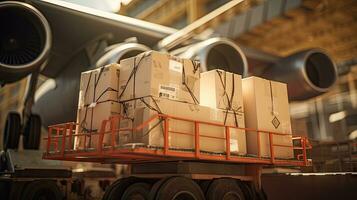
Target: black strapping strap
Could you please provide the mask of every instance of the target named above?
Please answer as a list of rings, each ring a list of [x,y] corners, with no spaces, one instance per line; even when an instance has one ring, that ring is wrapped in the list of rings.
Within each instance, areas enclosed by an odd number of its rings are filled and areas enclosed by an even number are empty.
[[[159,114],[162,114],[162,112],[159,106],[153,96],[145,96],[147,97],[136,98],[128,101],[135,101],[140,100],[146,107],[147,108],[156,112]],[[160,117],[158,122],[153,125],[147,132],[142,135],[142,137],[146,136],[155,128],[162,123],[164,119],[161,117]],[[145,99],[146,98],[151,98],[152,102],[153,102],[154,106],[150,105]],[[128,108],[124,107],[124,113],[127,114],[127,109]],[[134,121],[134,118],[132,118],[132,121]],[[125,104],[126,103],[122,104],[125,105]],[[162,129],[164,128],[162,127],[161,127]],[[162,132],[164,135],[163,131]]]
[[[199,101],[195,96],[193,92],[188,86],[186,82],[185,66],[183,64],[182,75],[182,83],[187,89],[189,93],[195,104],[199,104]]]
[[[226,97],[228,104],[228,106],[226,106],[226,109],[231,110],[232,108],[231,98],[228,95],[226,89],[226,82],[227,84],[226,77],[226,73],[224,70],[224,77],[222,77],[222,72],[218,70],[216,70],[217,73],[220,80],[222,86],[224,90],[224,96]]]
[[[269,81],[270,91],[270,96],[272,104],[272,111],[271,111],[274,116],[274,109],[275,111],[274,107],[274,103],[273,92],[272,85],[271,81]]]
[[[98,97],[95,102],[98,102],[101,97],[107,92],[111,91],[118,92],[118,90],[116,90],[110,87],[109,87],[105,89]]]
[[[135,95],[135,83],[136,73],[140,64],[142,61],[147,55],[146,53],[143,53],[140,57],[138,62],[136,64],[136,61],[137,57],[134,57],[134,66],[125,85],[125,86],[119,95],[119,99],[121,98],[126,90],[127,87],[131,79],[133,78],[134,83],[133,84],[133,94]],[[133,97],[135,98],[135,96]]]
[[[226,125],[227,120],[229,111],[232,111],[234,115],[235,125],[237,127],[239,127],[239,125],[237,117],[237,111],[233,109],[233,101],[235,89],[235,77],[233,73],[232,74],[232,89],[231,94],[232,95],[228,96],[227,89],[227,75],[225,71],[224,72],[224,77],[222,77],[222,72],[218,70],[216,70],[222,86],[224,90],[224,95],[226,98],[228,102],[228,106],[225,109],[224,124]],[[239,107],[238,110],[241,110],[241,107]]]

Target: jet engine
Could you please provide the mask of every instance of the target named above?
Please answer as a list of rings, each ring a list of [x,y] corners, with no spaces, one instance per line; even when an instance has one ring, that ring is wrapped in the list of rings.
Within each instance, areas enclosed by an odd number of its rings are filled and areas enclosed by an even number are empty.
[[[287,83],[290,100],[305,100],[317,96],[330,90],[336,81],[338,76],[336,67],[332,59],[327,53],[320,49],[310,49],[301,51],[281,59],[274,64],[265,68],[261,76],[270,79]]]
[[[41,68],[47,59],[51,48],[51,32],[50,27],[45,17],[34,7],[28,4],[20,2],[6,1],[8,2],[0,2],[0,27],[2,27],[0,33],[0,84],[4,84],[13,82],[19,80],[29,74]]]

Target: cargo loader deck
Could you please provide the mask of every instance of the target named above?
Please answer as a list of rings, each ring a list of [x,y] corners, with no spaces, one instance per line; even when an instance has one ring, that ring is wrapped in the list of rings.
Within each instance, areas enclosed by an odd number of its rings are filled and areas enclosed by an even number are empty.
[[[196,160],[210,162],[240,163],[270,165],[293,166],[306,166],[311,165],[311,161],[307,157],[307,152],[311,147],[305,137],[291,137],[296,146],[287,146],[274,144],[273,137],[275,135],[288,136],[282,133],[270,132],[262,130],[254,130],[247,128],[243,128],[227,126],[220,124],[211,123],[180,118],[172,116],[157,114],[142,124],[132,129],[140,130],[154,120],[159,119],[163,120],[164,128],[164,143],[163,147],[146,146],[139,144],[118,145],[116,139],[121,131],[128,131],[116,127],[122,116],[114,116],[107,120],[103,121],[101,131],[92,133],[75,133],[78,124],[74,123],[67,123],[51,126],[49,128],[49,134],[47,138],[47,149],[43,157],[46,159],[65,160],[91,162],[110,163],[135,163],[159,161]],[[242,155],[231,153],[230,148],[230,129],[238,129],[245,130],[247,134],[268,134],[271,154],[271,157],[264,157],[260,156],[258,147],[258,155]],[[170,121],[171,119],[184,121],[193,123],[195,127],[195,133],[174,132],[180,134],[192,135],[195,140],[194,145],[195,149],[178,149],[169,147],[169,134],[173,131],[169,131]],[[200,150],[200,137],[213,137],[211,136],[206,136],[200,133],[199,128],[200,124],[205,124],[225,128],[225,138],[218,138],[225,141],[226,151],[221,153],[207,152]],[[85,141],[90,139],[94,135],[99,135],[98,144],[93,146],[88,145],[84,148],[74,149],[73,137],[83,137]],[[292,148],[295,152],[296,158],[290,159],[275,158],[273,148],[277,146],[287,148]],[[111,144],[107,145],[103,145],[103,139],[106,135],[111,137]],[[257,137],[257,144],[260,144],[260,137]],[[105,129],[110,125],[109,131]]]

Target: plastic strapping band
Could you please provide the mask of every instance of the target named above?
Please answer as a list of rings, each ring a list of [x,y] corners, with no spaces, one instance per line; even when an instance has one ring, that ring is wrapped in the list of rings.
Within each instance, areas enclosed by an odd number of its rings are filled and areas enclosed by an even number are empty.
[[[194,75],[197,71],[198,70],[200,69],[200,63],[193,60],[190,60],[194,68],[193,67],[193,71]]]
[[[199,104],[199,102],[192,91],[188,86],[186,82],[185,66],[183,64],[182,75],[182,83],[187,89],[189,93],[194,101],[195,104]]]
[[[235,122],[236,127],[239,127],[237,116],[237,114],[233,107],[233,100],[235,93],[234,95],[235,91],[235,76],[233,72],[232,75],[232,86],[231,99],[231,103],[230,107],[232,111],[233,110]]]
[[[116,90],[110,87],[109,87],[105,89],[99,96],[96,100],[95,102],[98,102],[101,97],[107,92],[111,91],[118,92],[118,90]]]
[[[162,113],[157,103],[153,97],[151,96],[150,96],[156,107],[157,108],[155,108],[147,103],[144,98],[140,98],[141,102],[143,102],[145,105],[147,107],[151,110],[153,110],[157,112],[158,114],[162,114]]]
[[[270,94],[272,105],[272,111],[271,111],[273,115],[275,115],[274,110],[274,103],[273,92],[272,85],[271,81],[269,81],[270,89]]]
[[[140,101],[144,103],[145,106],[151,110],[152,110],[158,113],[158,114],[162,114],[161,110],[156,101],[153,97],[154,96],[149,96],[140,98],[139,99]],[[161,117],[160,117],[158,122],[152,126],[144,135],[143,133],[143,137],[147,135],[155,128],[159,125],[161,124],[161,123],[164,119]],[[153,103],[154,103],[156,108],[155,108],[145,101],[145,97],[146,98],[148,97],[151,98]],[[161,127],[162,129],[163,131],[163,127]]]
[[[91,80],[92,74],[92,72],[90,72],[89,79],[87,83],[84,95],[85,97],[88,91],[89,85]]]
[[[237,117],[237,112],[233,109],[232,104],[234,96],[235,86],[234,74],[232,72],[232,90],[231,95],[229,98],[227,91],[227,76],[225,71],[224,74],[224,78],[222,78],[222,75],[220,71],[218,70],[216,70],[217,73],[219,77],[221,83],[224,90],[224,95],[226,98],[228,102],[228,108],[227,106],[225,110],[226,110],[224,119],[224,123],[226,126],[226,121],[228,117],[228,113],[231,109],[232,110],[234,115],[235,125],[237,127],[239,127],[239,125]],[[239,107],[238,110],[242,108],[240,107]]]
[[[216,70],[216,74],[217,73],[220,80],[222,86],[224,90],[224,95],[227,99],[228,103],[228,107],[226,107],[225,112],[224,121],[224,125],[226,125],[226,123],[228,116],[228,112],[230,105],[230,101],[227,93],[226,92],[226,76],[225,76],[223,81],[222,74],[221,74],[222,72],[218,70]]]
[[[143,58],[145,58],[147,55],[144,53],[140,58],[137,64],[136,65],[136,61],[137,57],[134,58],[134,65],[133,70],[132,70],[126,83],[124,88],[119,95],[119,100],[122,97],[132,77],[135,76],[136,73],[141,62],[142,62]],[[134,84],[133,91],[135,94],[135,81],[134,79]],[[135,77],[134,78],[135,80]]]
[[[98,77],[99,78],[95,80],[95,88],[96,88],[98,84],[104,69],[104,67],[100,67],[102,68],[99,68],[100,70]]]
[[[164,119],[162,118],[160,118],[158,122],[153,125],[144,135],[143,133],[143,137],[148,135],[148,133],[149,135],[151,131],[163,122]]]
[[[223,81],[222,74],[221,74],[222,72],[218,70],[216,70],[216,71],[218,75],[222,86],[224,90],[224,94],[223,94],[226,98],[228,102],[228,107],[225,108],[227,109],[231,109],[231,102],[229,97],[226,91],[226,73]]]
[[[231,104],[230,102],[231,106],[230,104],[230,109],[234,110],[233,109],[233,100],[235,93],[234,95],[235,91],[235,77],[233,73],[232,74],[232,88],[230,100]]]

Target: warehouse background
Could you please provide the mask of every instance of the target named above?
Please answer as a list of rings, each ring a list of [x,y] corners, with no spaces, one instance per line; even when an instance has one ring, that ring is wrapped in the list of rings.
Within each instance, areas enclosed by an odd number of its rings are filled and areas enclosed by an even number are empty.
[[[239,46],[250,50],[253,54],[260,51],[277,56],[286,56],[293,52],[312,47],[319,47],[324,49],[332,56],[338,67],[339,79],[332,91],[316,98],[301,102],[291,102],[291,110],[293,130],[295,134],[308,135],[315,143],[316,147],[322,145],[321,149],[328,148],[319,152],[319,148],[315,148],[321,163],[328,161],[332,167],[323,170],[342,170],[347,166],[351,171],[352,161],[353,147],[350,141],[357,138],[357,69],[354,64],[357,58],[357,0],[345,0],[341,1],[331,0],[247,0],[234,7],[227,13],[218,17],[212,22],[203,26],[200,30],[196,31],[197,35],[202,38],[219,35],[233,39]],[[225,0],[144,0],[118,1],[109,0],[101,1],[68,0],[68,1],[109,11],[180,29],[194,22],[205,15],[215,11],[231,1]],[[26,79],[20,82],[8,85],[0,90],[0,126],[4,127],[4,120],[8,111],[14,110],[21,111],[23,96],[26,84]],[[250,62],[248,67],[254,67],[255,63]],[[315,159],[317,164],[319,159]]]

